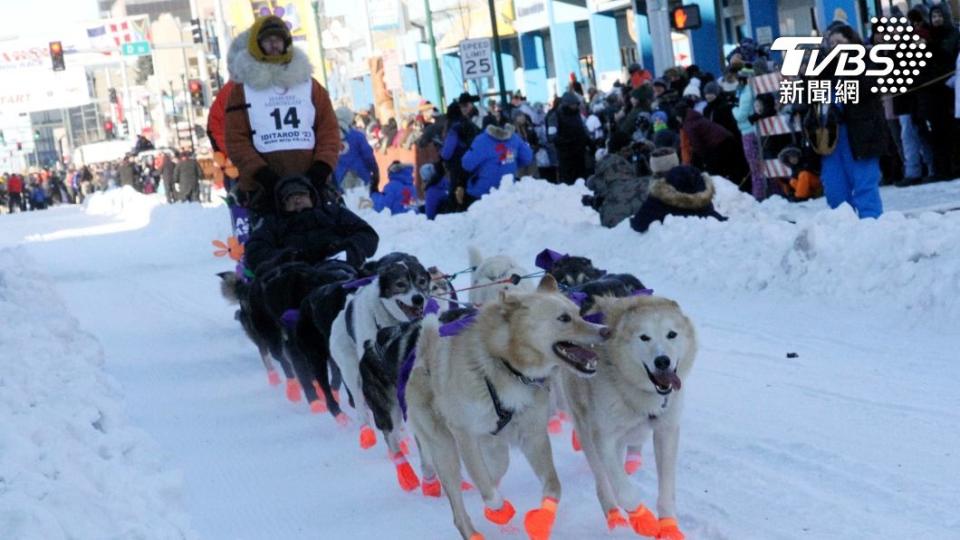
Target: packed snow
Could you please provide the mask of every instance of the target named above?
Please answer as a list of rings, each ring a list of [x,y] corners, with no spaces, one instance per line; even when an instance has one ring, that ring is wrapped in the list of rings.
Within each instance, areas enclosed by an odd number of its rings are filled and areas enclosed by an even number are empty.
[[[960,279],[960,211],[960,181],[881,192],[888,212],[878,220],[859,221],[848,207],[829,212],[821,200],[798,205],[775,199],[758,204],[719,178],[716,206],[730,221],[670,218],[641,236],[625,224],[605,230],[594,211],[579,204],[584,185],[559,187],[527,178],[487,196],[464,215],[442,216],[435,223],[415,214],[393,216],[358,210],[381,234],[380,254],[401,249],[449,272],[467,267],[467,246],[511,255],[532,269],[534,255],[543,248],[588,256],[600,267],[633,273],[657,293],[677,299],[699,329],[700,356],[683,390],[686,394],[678,474],[679,523],[689,539],[955,538],[960,522],[953,506],[960,497],[958,458],[960,393],[956,391]],[[159,197],[118,190],[93,196],[86,205],[0,217],[0,515],[0,539],[111,538],[456,538],[447,501],[401,492],[382,444],[362,452],[356,433],[283,398],[283,390],[268,386],[262,364],[220,295],[216,272],[233,269],[228,259],[214,258],[211,241],[231,235],[227,210],[223,205],[165,205]],[[552,445],[564,491],[553,539],[632,538],[630,531],[607,532],[585,458],[571,449],[569,424]],[[521,456],[515,453],[501,490],[521,513],[539,504],[538,483]],[[482,502],[474,491],[465,497],[474,522],[488,538],[523,538],[521,524],[501,531],[482,518]],[[656,485],[651,444],[646,446],[644,466],[635,478],[654,507]],[[359,191],[347,198],[356,209]]]

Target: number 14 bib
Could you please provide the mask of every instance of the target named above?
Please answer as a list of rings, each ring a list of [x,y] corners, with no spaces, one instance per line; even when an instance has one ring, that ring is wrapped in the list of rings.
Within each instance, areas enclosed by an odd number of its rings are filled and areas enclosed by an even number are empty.
[[[263,153],[291,150],[304,150],[313,149],[315,145],[315,136],[313,129],[316,111],[312,101],[312,79],[287,89],[276,87],[259,90],[251,88],[248,84],[244,86],[245,97],[250,106],[248,114],[252,130],[253,143],[258,152]]]

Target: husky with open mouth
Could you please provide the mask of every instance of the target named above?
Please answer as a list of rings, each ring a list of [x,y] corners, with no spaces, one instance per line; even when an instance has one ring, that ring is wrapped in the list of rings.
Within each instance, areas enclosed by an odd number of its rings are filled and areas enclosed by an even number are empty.
[[[403,253],[392,253],[383,257],[371,266],[376,275],[372,282],[359,288],[347,301],[346,305],[333,322],[330,340],[330,351],[332,359],[340,369],[343,380],[355,401],[356,415],[361,424],[361,446],[366,449],[375,444],[376,436],[370,425],[370,414],[361,387],[360,361],[364,354],[366,342],[376,339],[378,330],[421,318],[430,292],[431,278],[428,272],[414,256]],[[339,421],[347,420],[343,416]]]
[[[695,329],[676,302],[662,297],[635,296],[626,298],[598,298],[597,303],[613,333],[612,338],[600,348],[600,362],[597,376],[589,379],[563,374],[562,385],[585,454],[596,479],[597,493],[610,528],[629,526],[640,535],[675,540],[684,539],[676,521],[675,496],[675,475],[683,384],[693,365],[698,347]],[[624,469],[623,456],[628,445],[640,446],[652,431],[658,481],[657,516],[645,506],[639,489]],[[627,511],[627,519],[620,513],[620,509]]]
[[[486,506],[485,516],[492,522],[503,526],[511,520],[516,511],[497,488],[508,467],[510,443],[519,446],[542,484],[542,506],[527,513],[523,524],[533,538],[548,538],[560,496],[560,484],[554,465],[547,428],[549,402],[547,386],[559,370],[574,377],[591,377],[598,371],[598,356],[591,348],[603,342],[611,334],[606,327],[582,320],[575,304],[559,292],[555,279],[546,275],[533,293],[501,292],[500,299],[485,304],[471,325],[454,335],[441,338],[438,318],[429,315],[422,324],[415,360],[406,389],[408,418],[420,446],[425,483],[436,474],[453,510],[455,525],[464,539],[480,538],[466,511],[460,488],[461,459]]]

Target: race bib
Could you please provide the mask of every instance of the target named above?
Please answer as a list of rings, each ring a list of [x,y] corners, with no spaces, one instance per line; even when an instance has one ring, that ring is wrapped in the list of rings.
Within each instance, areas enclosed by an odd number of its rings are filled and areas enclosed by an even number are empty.
[[[315,145],[315,136],[313,129],[316,111],[312,101],[312,79],[288,89],[273,87],[261,90],[254,89],[247,85],[244,86],[245,97],[250,106],[248,114],[253,133],[252,138],[257,152],[264,153],[292,150],[312,150]]]

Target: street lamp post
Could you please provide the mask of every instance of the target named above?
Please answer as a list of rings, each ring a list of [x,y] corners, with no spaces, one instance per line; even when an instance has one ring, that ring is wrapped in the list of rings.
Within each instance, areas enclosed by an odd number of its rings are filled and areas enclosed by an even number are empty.
[[[319,0],[315,0],[312,2],[317,28],[317,32],[319,47],[319,53],[321,66],[321,70],[323,77],[323,85],[329,89],[328,76],[325,61],[325,51],[323,43],[323,28],[320,4]]]
[[[444,89],[438,59],[436,52],[436,43],[432,21],[432,13],[429,0],[424,0],[424,5],[429,44],[434,73],[437,94],[439,101],[438,107],[441,111],[444,110],[445,102]]]
[[[489,12],[490,16],[493,41],[498,77],[499,90],[502,107],[507,104],[505,82],[501,51],[501,47],[497,25],[497,20],[494,0],[488,0]]]

